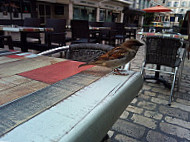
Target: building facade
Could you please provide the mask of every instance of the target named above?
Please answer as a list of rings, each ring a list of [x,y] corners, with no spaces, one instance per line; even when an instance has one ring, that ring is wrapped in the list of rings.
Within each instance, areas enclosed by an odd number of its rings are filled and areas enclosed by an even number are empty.
[[[129,7],[132,3],[133,5],[133,0],[2,0],[4,1],[0,1],[1,8],[0,9],[0,24],[19,24],[20,21],[23,21],[24,18],[31,17],[36,17],[41,19],[41,25],[45,25],[47,19],[52,18],[60,18],[67,19],[67,24],[70,24],[70,20],[75,19],[82,19],[92,21],[97,21],[118,22],[122,22],[123,20],[123,15],[124,15],[123,11],[125,7]]]
[[[166,6],[171,9],[172,9],[173,13],[170,14],[170,22],[174,25],[180,25],[184,17],[186,12],[189,10],[190,10],[190,0],[167,0],[166,5],[164,6]]]

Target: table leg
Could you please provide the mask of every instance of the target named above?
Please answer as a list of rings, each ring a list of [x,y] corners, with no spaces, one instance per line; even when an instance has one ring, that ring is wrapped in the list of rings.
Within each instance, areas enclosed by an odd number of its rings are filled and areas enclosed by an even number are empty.
[[[0,38],[0,48],[4,48],[3,42],[3,38]],[[4,34],[4,32],[2,31],[0,31],[0,36],[3,36]]]
[[[27,41],[26,42],[27,33],[25,32],[21,32],[21,51],[24,52],[28,52]]]
[[[134,39],[136,39],[136,29],[134,29]]]
[[[155,79],[159,79],[159,72],[155,72]],[[160,65],[157,65],[156,69],[159,70],[160,70]]]

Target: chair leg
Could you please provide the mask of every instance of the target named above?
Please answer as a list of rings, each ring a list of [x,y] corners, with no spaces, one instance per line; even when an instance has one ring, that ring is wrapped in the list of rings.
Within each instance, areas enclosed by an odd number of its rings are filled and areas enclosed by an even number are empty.
[[[142,67],[140,68],[142,68],[140,73],[144,76],[145,70],[144,72],[145,62],[143,62]]]
[[[172,100],[173,94],[175,83],[177,73],[178,67],[175,67],[175,70],[172,84],[171,89],[169,100],[168,106],[169,105],[170,107]]]

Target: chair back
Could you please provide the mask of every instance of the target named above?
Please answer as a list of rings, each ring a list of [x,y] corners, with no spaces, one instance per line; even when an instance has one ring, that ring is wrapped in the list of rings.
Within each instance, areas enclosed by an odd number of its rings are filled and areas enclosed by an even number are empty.
[[[106,27],[111,27],[111,29],[115,29],[116,25],[115,22],[103,22],[103,26]]]
[[[97,57],[105,53],[114,48],[114,47],[107,45],[102,44],[88,43],[82,43],[80,44],[71,44],[69,47],[69,51],[67,52],[67,56],[65,56],[69,59],[71,59],[76,61],[87,62],[91,61]]]
[[[89,22],[86,20],[71,20],[71,27],[72,37],[73,39],[82,38],[89,38]]]
[[[64,19],[47,19],[46,23],[46,27],[51,28],[55,29],[54,30],[54,31],[46,34],[46,40],[48,37],[47,38],[48,34],[49,34],[50,38],[49,36],[50,40],[49,38],[50,41],[48,42],[57,43],[61,45],[64,45],[65,43],[65,33],[66,35],[65,30],[66,32],[65,28],[66,30],[66,20]]]
[[[89,22],[89,25],[92,27],[103,27],[103,22]]]
[[[40,19],[36,18],[26,18],[25,17],[23,26],[30,27],[40,27]]]
[[[176,63],[178,52],[179,47],[180,49],[181,43],[180,39],[171,37],[155,36],[148,36],[146,39],[146,55],[145,60],[146,64],[152,64],[163,65],[171,67],[175,67],[176,65]]]
[[[115,23],[115,27],[117,34],[123,35],[125,33],[124,24],[122,23]]]
[[[25,17],[23,26],[28,27],[40,27],[40,19],[36,18],[26,18]],[[32,38],[36,38],[40,40],[40,33],[28,33],[27,36],[28,37]]]

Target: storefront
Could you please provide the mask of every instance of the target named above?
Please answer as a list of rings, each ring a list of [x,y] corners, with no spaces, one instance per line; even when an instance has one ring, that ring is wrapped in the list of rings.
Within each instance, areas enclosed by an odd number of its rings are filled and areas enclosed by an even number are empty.
[[[68,19],[68,12],[69,12],[68,8],[69,0],[63,0],[65,1],[61,0],[37,0],[36,4],[37,10],[37,17],[40,18],[41,22],[41,25],[45,25],[47,19],[52,18],[57,18]]]
[[[78,19],[92,21],[96,21],[97,11],[98,6],[98,2],[96,1],[79,0],[78,0],[74,0],[73,3],[73,19]]]
[[[0,1],[0,24],[14,24],[21,25],[23,21],[24,18],[30,17],[34,17],[36,16],[35,5],[35,0],[2,0],[4,1]]]
[[[130,3],[123,0],[112,0],[108,1],[104,0],[73,0],[73,19],[82,19],[90,21],[95,21],[118,22],[122,22],[123,18],[123,12],[124,7],[128,7]]]
[[[139,27],[143,25],[143,14],[145,13],[144,11],[131,8],[125,8],[124,11],[124,20],[125,26],[130,26]]]
[[[0,1],[0,24],[11,24],[22,25],[24,19],[28,17],[36,17],[41,19],[41,25],[45,25],[47,19],[52,18],[60,18],[65,19],[67,20],[67,24],[70,24],[70,20],[75,19],[82,19],[90,21],[94,21],[119,22],[123,22],[123,10],[125,7],[129,7],[130,3],[130,2],[123,0],[69,0],[2,0],[4,1]]]

